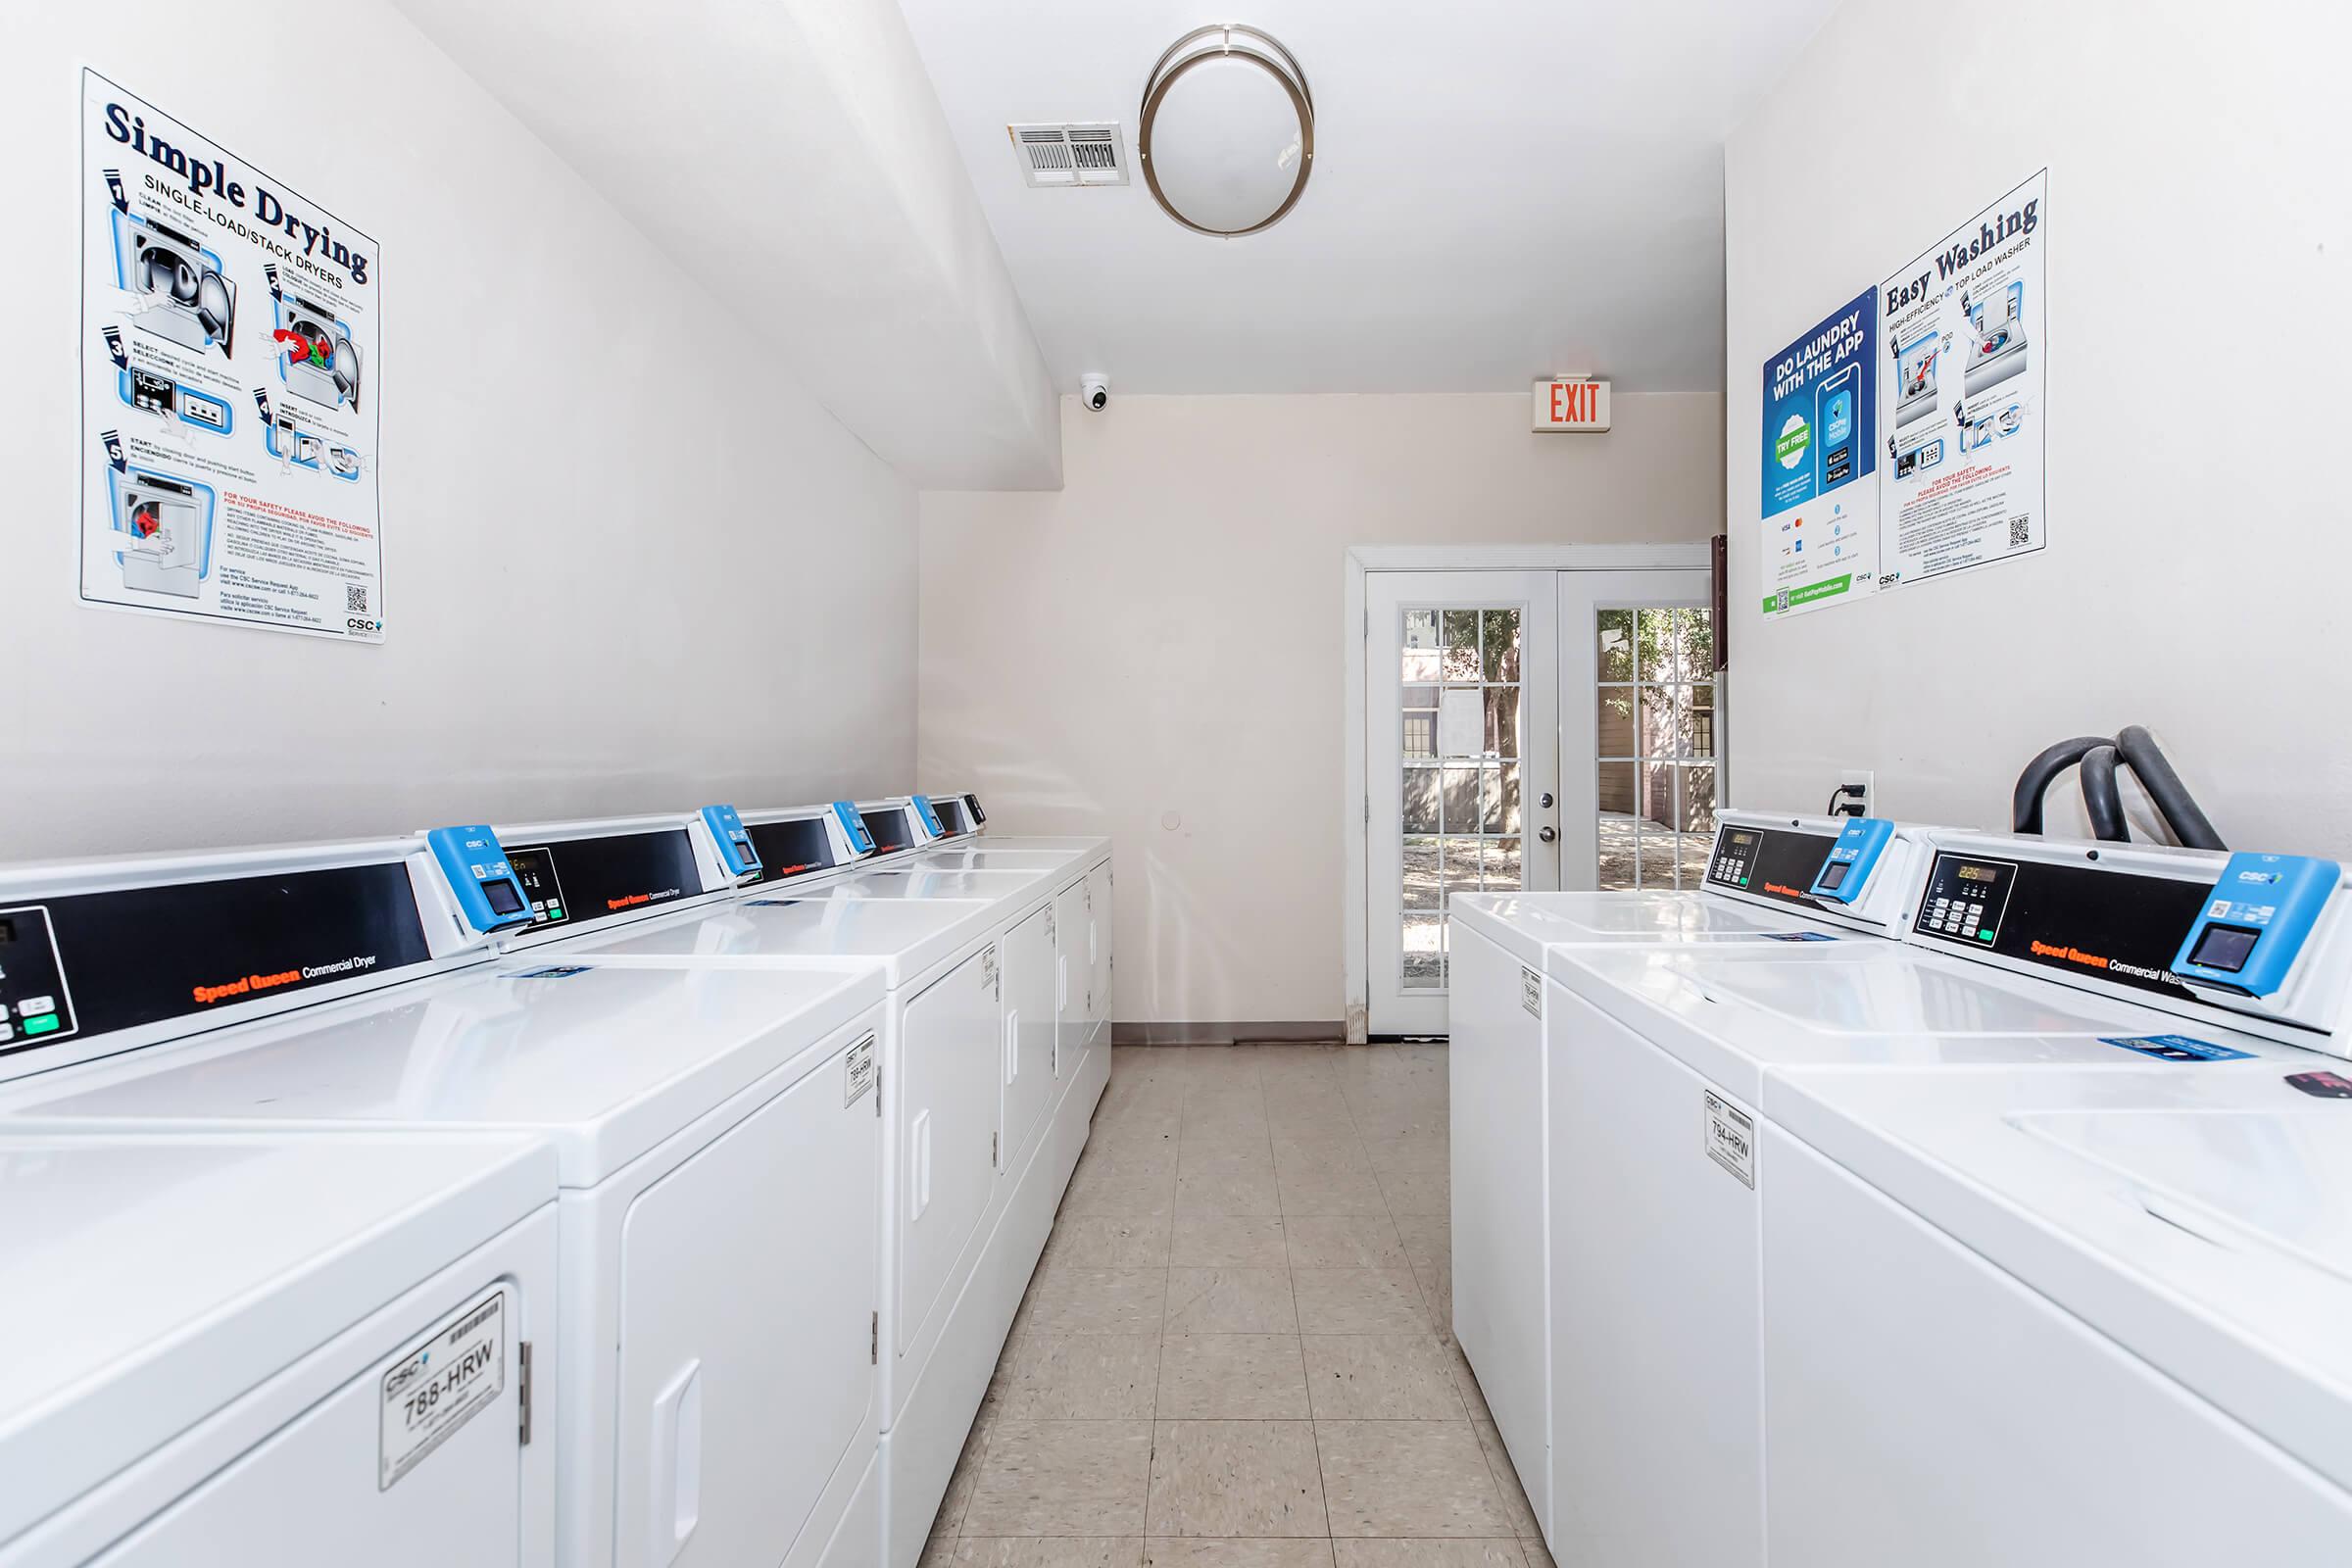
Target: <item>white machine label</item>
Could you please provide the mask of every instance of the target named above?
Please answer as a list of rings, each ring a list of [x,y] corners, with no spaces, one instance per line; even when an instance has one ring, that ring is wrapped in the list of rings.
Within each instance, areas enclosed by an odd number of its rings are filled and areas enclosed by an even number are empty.
[[[982,953],[982,969],[984,985],[993,992],[999,988],[999,959],[997,948],[992,945]]]
[[[506,1365],[505,1294],[501,1289],[471,1303],[436,1327],[426,1340],[388,1370],[381,1379],[379,1491],[388,1490],[503,1392]]]
[[[1522,1004],[1528,1012],[1539,1019],[1543,1018],[1543,985],[1541,976],[1535,971],[1523,966],[1521,975],[1522,985]]]
[[[876,1086],[876,1039],[871,1033],[851,1047],[847,1054],[846,1066],[845,1105],[853,1104]]]
[[[1704,1092],[1705,1148],[1707,1155],[1750,1188],[1754,1187],[1754,1139],[1752,1119],[1747,1113],[1713,1092]]]

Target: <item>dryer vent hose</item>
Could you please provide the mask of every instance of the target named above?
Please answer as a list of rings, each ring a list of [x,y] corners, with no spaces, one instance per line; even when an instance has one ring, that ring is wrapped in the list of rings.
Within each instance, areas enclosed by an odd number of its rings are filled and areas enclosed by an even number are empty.
[[[2049,785],[2069,767],[2079,767],[2086,813],[2095,836],[2102,841],[2125,842],[2130,838],[2117,780],[2118,765],[2130,768],[2158,809],[2177,841],[2186,848],[2224,851],[2227,847],[2145,726],[2132,725],[2113,737],[2077,737],[2055,744],[2035,756],[2020,774],[2013,796],[2013,832],[2037,835],[2043,832],[2043,800]]]

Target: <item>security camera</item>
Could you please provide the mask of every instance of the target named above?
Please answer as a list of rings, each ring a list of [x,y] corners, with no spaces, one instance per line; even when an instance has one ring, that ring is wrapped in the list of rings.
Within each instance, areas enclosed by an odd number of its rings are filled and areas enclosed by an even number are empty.
[[[1082,378],[1082,389],[1085,406],[1091,411],[1100,412],[1106,407],[1109,396],[1108,378],[1100,372],[1085,374]]]

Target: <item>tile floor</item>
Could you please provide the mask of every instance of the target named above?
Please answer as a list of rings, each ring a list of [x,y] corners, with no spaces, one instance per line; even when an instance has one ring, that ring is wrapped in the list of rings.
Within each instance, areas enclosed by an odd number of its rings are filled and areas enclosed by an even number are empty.
[[[936,1523],[922,1568],[1553,1568],[1470,1369],[1451,1339],[1445,1048],[1267,1045],[1227,1048],[1118,1048],[1091,1137]]]

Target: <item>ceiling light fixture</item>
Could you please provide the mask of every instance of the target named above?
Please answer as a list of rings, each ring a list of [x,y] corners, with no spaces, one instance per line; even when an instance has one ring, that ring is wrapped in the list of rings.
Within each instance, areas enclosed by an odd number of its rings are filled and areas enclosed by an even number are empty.
[[[1149,188],[1163,210],[1188,228],[1218,237],[1234,237],[1266,229],[1293,210],[1306,186],[1314,156],[1313,107],[1303,72],[1286,47],[1264,31],[1237,24],[1200,27],[1181,38],[1163,54],[1147,82],[1138,136],[1138,154]]]

